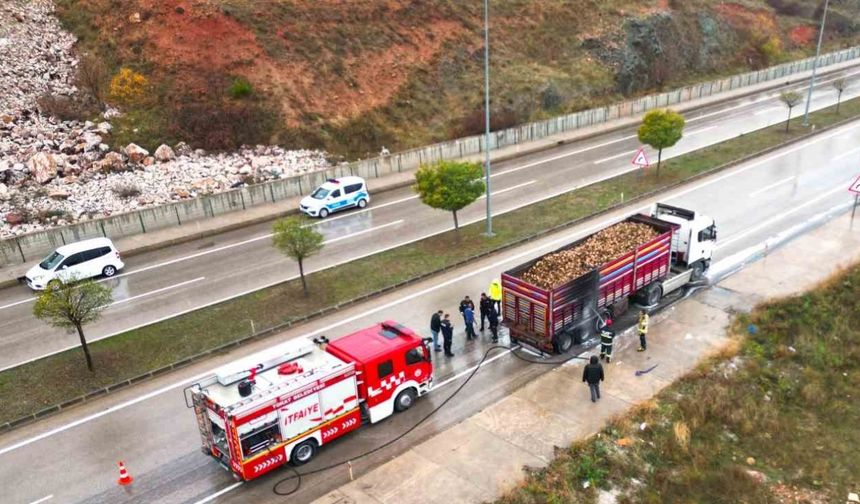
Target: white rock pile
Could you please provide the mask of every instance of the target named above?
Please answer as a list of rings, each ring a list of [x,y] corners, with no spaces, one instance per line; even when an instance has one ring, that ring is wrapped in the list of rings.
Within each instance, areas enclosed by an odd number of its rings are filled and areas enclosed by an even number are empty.
[[[45,93],[68,96],[77,92],[73,82],[77,60],[73,52],[75,38],[62,30],[54,14],[51,0],[30,0],[26,2],[0,2],[0,120],[0,239],[79,221],[227,190],[246,184],[267,181],[331,167],[323,151],[288,150],[275,146],[244,147],[232,153],[211,154],[180,144],[173,147],[161,145],[151,153],[138,145],[112,146],[110,142],[112,127],[108,121],[92,122],[61,121],[44,115],[38,110],[37,99]]]

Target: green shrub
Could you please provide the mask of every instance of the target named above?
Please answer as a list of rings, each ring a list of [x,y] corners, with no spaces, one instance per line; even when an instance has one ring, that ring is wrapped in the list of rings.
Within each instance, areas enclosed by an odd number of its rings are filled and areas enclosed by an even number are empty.
[[[252,85],[247,81],[241,78],[236,78],[233,82],[229,88],[229,95],[235,99],[239,99],[247,97],[251,95],[253,91]]]

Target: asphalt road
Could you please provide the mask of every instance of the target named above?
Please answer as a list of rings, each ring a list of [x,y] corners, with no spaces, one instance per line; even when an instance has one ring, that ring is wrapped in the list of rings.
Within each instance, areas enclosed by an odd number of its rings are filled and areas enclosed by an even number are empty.
[[[272,486],[291,472],[279,471],[250,483],[238,484],[215,461],[201,454],[194,416],[184,405],[181,388],[219,365],[278,342],[301,336],[325,334],[333,338],[390,317],[424,331],[431,313],[440,307],[455,313],[457,301],[465,294],[477,295],[502,271],[601,228],[633,212],[644,210],[650,202],[643,202],[448,273],[253,344],[49,418],[0,437],[0,485],[4,490],[3,501],[13,503],[52,502],[143,502],[188,503],[217,502],[308,502],[348,480],[345,466],[304,477],[299,492],[288,498],[273,495]],[[720,232],[715,260],[720,261],[835,207],[847,208],[852,200],[846,188],[860,170],[860,120],[662,195],[660,201],[695,209],[715,217]],[[485,407],[551,367],[529,364],[500,352],[451,403],[407,437],[369,457],[354,460],[353,469],[359,474]],[[430,396],[420,399],[414,409],[373,426],[367,426],[327,447],[302,472],[352,458],[406,430],[442,401],[456,388],[488,346],[487,341],[465,343],[461,323],[455,337],[455,358],[438,362],[436,372],[438,387]],[[124,459],[136,480],[130,491],[117,487],[115,463]],[[324,226],[337,226],[368,217],[352,216]],[[554,169],[552,164],[543,167],[547,172]]]
[[[99,322],[87,328],[88,339],[92,341],[268,286],[298,276],[297,266],[272,248],[269,223],[249,227],[130,258],[122,274],[105,282],[112,287],[115,301]],[[497,214],[634,169],[630,162],[639,145],[633,127],[493,166],[493,207]],[[375,196],[368,210],[338,214],[315,224],[328,240],[324,251],[309,260],[307,266],[311,272],[441,232],[453,227],[450,214],[424,207],[408,187]],[[730,101],[688,115],[685,136],[677,146],[664,152],[665,159],[785,120],[786,110],[776,97],[778,92],[772,92]],[[76,335],[46,325],[32,317],[33,293],[24,285],[0,291],[0,369],[78,345]],[[812,110],[835,103],[836,94],[829,84],[833,76],[822,78],[814,97]],[[472,222],[484,218],[483,198],[460,213],[461,222]],[[849,86],[843,95],[843,100],[860,95],[860,70],[849,70]],[[795,115],[802,113],[802,107],[796,107]],[[649,150],[650,159],[656,160],[656,155]],[[803,86],[794,84],[793,89],[803,90]]]

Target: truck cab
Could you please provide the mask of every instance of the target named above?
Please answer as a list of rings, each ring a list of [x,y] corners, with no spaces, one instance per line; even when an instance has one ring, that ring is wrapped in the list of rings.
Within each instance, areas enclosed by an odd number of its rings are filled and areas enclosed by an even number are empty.
[[[717,237],[717,230],[715,222],[712,218],[697,212],[657,202],[652,209],[651,216],[674,225],[671,246],[671,257],[673,265],[693,269],[693,279],[699,279],[708,268],[714,251]]]

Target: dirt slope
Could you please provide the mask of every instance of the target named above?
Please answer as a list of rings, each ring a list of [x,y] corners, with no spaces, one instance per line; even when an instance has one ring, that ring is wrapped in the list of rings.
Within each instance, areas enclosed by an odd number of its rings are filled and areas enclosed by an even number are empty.
[[[483,55],[481,3],[443,0],[142,0],[58,0],[58,16],[81,39],[81,49],[95,51],[109,61],[113,69],[128,65],[146,75],[153,84],[149,101],[125,117],[118,136],[136,134],[140,143],[185,139],[208,148],[228,148],[238,141],[230,122],[249,126],[242,139],[326,148],[334,152],[361,157],[377,152],[383,144],[391,150],[480,131]],[[507,0],[491,3],[491,30],[493,107],[495,127],[551,116],[711,75],[763,66],[808,53],[816,40],[817,0],[743,0],[735,3],[698,0]],[[829,45],[849,44],[858,27],[852,12],[860,12],[860,0],[834,0]],[[246,80],[253,88],[249,96],[237,98],[228,91],[236,79]]]

